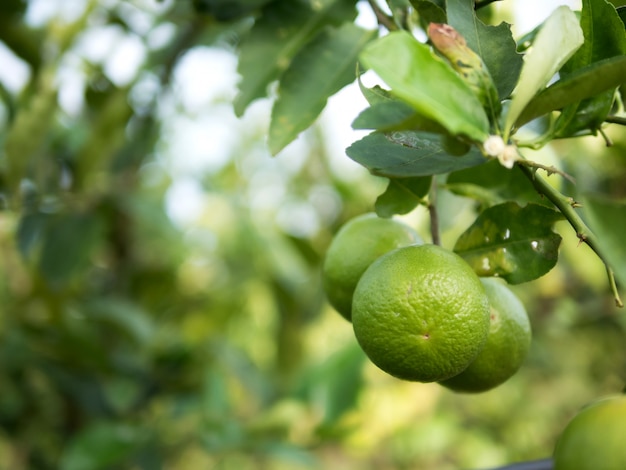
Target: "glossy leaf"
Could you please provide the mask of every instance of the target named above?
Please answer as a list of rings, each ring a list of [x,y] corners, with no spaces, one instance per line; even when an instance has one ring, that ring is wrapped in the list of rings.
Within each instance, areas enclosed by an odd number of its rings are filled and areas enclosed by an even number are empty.
[[[488,120],[480,102],[471,90],[450,66],[434,54],[429,47],[419,42],[407,32],[400,31],[389,34],[369,44],[361,54],[361,59],[364,64],[375,71],[388,85],[394,95],[410,104],[419,114],[440,124],[453,134],[462,134],[473,140],[481,142],[485,140],[488,134],[489,126]]]
[[[626,230],[626,202],[611,200],[607,198],[599,196],[588,195],[584,200],[583,207],[590,227],[596,236],[599,247],[603,256],[615,272],[621,287],[626,286],[626,246],[623,235]]]
[[[375,32],[365,30],[351,23],[347,23],[338,29],[329,29],[322,32],[296,56],[290,66],[280,79],[279,94],[273,108],[269,132],[269,145],[271,153],[275,155],[313,123],[325,106],[328,98],[355,79],[355,63],[364,45],[374,37]]]
[[[517,87],[515,89],[505,120],[505,130],[506,136],[515,124],[519,125],[518,118],[532,99],[549,81],[561,67],[575,52],[582,45],[584,38],[577,17],[568,7],[560,6],[547,19],[538,33],[532,47],[525,56]]]
[[[402,177],[425,176],[449,172],[481,164],[487,161],[476,147],[472,147],[469,153],[461,157],[451,156],[444,151],[441,144],[441,136],[437,134],[415,131],[397,131],[386,134],[379,132],[375,132],[354,143],[346,149],[347,156],[369,169],[373,174],[390,177]]]
[[[430,132],[445,133],[445,129],[437,123],[415,113],[414,109],[404,102],[396,100],[390,100],[385,102],[380,102],[373,105],[361,112],[354,121],[352,125],[353,129],[371,129],[383,131],[400,130],[422,130]]]
[[[522,57],[517,51],[517,46],[511,32],[510,25],[503,23],[497,26],[485,25],[475,14],[473,0],[447,0],[447,12],[448,24],[457,30],[465,39],[469,47],[481,57],[488,69],[501,99],[507,98],[511,93],[517,82],[523,63]]]
[[[596,95],[620,85],[626,83],[626,56],[621,56],[601,61],[579,70],[556,82],[536,96],[529,104],[517,120],[517,126],[522,125],[536,118],[555,110],[561,109],[566,106]]]
[[[454,250],[468,262],[478,275],[488,277],[496,276],[501,277],[511,284],[516,284],[533,280],[542,276],[548,272],[555,266],[558,256],[558,248],[562,238],[550,229],[554,223],[562,218],[560,213],[540,205],[530,204],[522,207],[513,202],[507,202],[484,210],[472,225],[457,240]]]
[[[375,210],[378,216],[388,218],[396,214],[405,214],[411,211],[420,204],[428,193],[431,185],[432,177],[424,177],[402,178],[391,178],[384,193],[380,194],[375,203]]]
[[[352,21],[357,14],[352,0],[324,0],[316,2],[317,8],[308,8],[305,3],[288,0],[280,0],[272,3],[263,12],[262,16],[256,21],[250,33],[243,38],[240,45],[238,71],[241,77],[238,94],[235,100],[234,107],[237,116],[241,116],[249,104],[256,99],[266,96],[268,85],[279,78],[282,73],[288,68],[295,55],[327,25],[337,25],[347,21]]]

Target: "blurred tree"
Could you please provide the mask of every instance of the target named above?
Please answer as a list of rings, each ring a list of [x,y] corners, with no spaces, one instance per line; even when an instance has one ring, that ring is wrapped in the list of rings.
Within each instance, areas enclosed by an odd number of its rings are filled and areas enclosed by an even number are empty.
[[[0,468],[45,470],[247,468],[446,469],[483,467],[546,457],[566,420],[585,400],[623,388],[626,364],[623,348],[626,324],[605,292],[604,263],[565,226],[557,225],[564,238],[559,265],[540,279],[515,287],[530,311],[536,336],[528,363],[510,382],[484,396],[459,396],[433,385],[399,383],[369,365],[352,336],[350,326],[327,306],[320,289],[320,262],[334,232],[351,216],[373,210],[376,196],[385,190],[386,179],[337,159],[324,120],[315,121],[329,97],[353,81],[357,57],[376,32],[355,25],[357,1],[322,1],[94,1],[63,2],[11,0],[0,5]],[[614,220],[613,232],[597,223],[605,241],[626,225],[622,208],[605,202],[623,199],[626,137],[610,127],[602,132],[614,145],[608,149],[597,144],[601,138],[557,141],[532,157],[549,165],[556,151],[560,169],[576,177],[582,190],[602,196],[591,200],[589,219]],[[441,184],[438,202],[443,243],[452,244],[484,204],[467,197],[481,184],[474,173],[459,171]],[[388,7],[360,1],[391,31],[442,14],[445,2],[389,1]],[[220,74],[217,58],[237,55],[240,79],[237,97],[232,82],[221,95],[202,94]],[[406,217],[427,235],[428,209],[420,205]],[[216,60],[198,71],[185,63],[195,53]],[[506,200],[519,182],[513,178],[507,188],[483,187]],[[624,119],[621,108],[610,114],[617,123]],[[486,6],[480,16],[491,19],[495,10]],[[405,119],[402,106],[390,110]],[[191,73],[194,87],[180,77]],[[268,110],[267,90],[275,99]]]

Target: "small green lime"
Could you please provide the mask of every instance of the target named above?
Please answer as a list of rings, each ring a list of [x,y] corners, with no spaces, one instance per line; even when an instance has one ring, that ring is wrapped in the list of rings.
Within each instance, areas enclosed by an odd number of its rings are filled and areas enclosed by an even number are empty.
[[[398,248],[382,256],[369,266],[361,278],[354,293],[352,316],[354,330],[357,340],[371,361],[384,371],[401,379],[424,382],[440,381],[459,374],[475,359],[484,346],[489,330],[489,305],[487,295],[478,277],[464,260],[454,253],[434,245],[423,245]]]
[[[487,391],[503,383],[518,371],[526,356],[530,347],[531,339],[531,328],[527,313],[521,301],[506,285],[492,278],[482,280],[490,305],[490,329],[488,338],[485,346],[476,359],[460,374],[440,383],[453,391],[474,393]]]
[[[351,320],[352,299],[355,288],[361,276],[373,261],[382,255],[396,248],[409,245],[424,243],[414,229],[402,222],[394,219],[381,218],[372,212],[353,218],[344,224],[333,239],[328,249],[324,262],[322,273],[323,287],[330,304],[346,319]]]
[[[591,404],[581,410],[567,425],[558,440],[554,452],[554,470],[626,470],[626,395],[606,397]]]

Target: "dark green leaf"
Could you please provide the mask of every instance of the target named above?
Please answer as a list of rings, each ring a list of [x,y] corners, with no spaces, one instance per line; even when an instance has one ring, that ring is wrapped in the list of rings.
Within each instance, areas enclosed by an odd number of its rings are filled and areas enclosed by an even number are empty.
[[[379,196],[375,203],[375,211],[381,217],[387,218],[397,214],[405,214],[413,210],[423,199],[428,194],[431,184],[432,177],[425,177],[403,178],[391,178],[384,193]]]
[[[444,128],[435,122],[423,117],[416,113],[412,107],[403,102],[395,100],[384,101],[373,105],[361,112],[354,121],[352,125],[353,129],[373,129],[382,131],[401,130],[422,130],[430,132],[442,133],[446,132]]]
[[[95,215],[89,214],[59,214],[51,220],[45,231],[39,266],[40,273],[50,285],[59,286],[63,285],[85,267],[93,250],[103,235],[103,224],[101,219]]]
[[[603,60],[572,73],[565,78],[556,82],[533,98],[516,121],[518,127],[536,118],[555,110],[559,110],[566,106],[596,95],[626,83],[626,55]]]
[[[273,107],[269,133],[269,146],[272,154],[276,154],[297,137],[299,133],[311,125],[325,106],[328,98],[355,79],[355,66],[358,56],[365,44],[374,37],[375,32],[365,30],[351,23],[346,23],[341,28],[324,30],[310,43],[303,48],[280,79],[279,95]]]
[[[425,176],[449,172],[482,164],[487,161],[476,147],[472,147],[469,153],[461,157],[449,156],[442,148],[440,135],[431,133],[415,131],[398,131],[387,134],[375,132],[356,142],[346,149],[347,156],[369,169],[373,174],[390,177],[402,177]]]
[[[473,0],[447,0],[447,10],[448,24],[457,30],[465,39],[469,47],[480,56],[487,67],[501,99],[507,98],[511,93],[517,83],[523,62],[522,56],[517,53],[517,46],[511,32],[510,25],[503,23],[497,26],[485,25],[475,14]]]
[[[507,169],[496,160],[492,160],[482,165],[454,172],[447,177],[446,188],[458,195],[473,198],[488,206],[500,203],[509,200],[514,200],[520,203],[532,202],[541,204],[545,202],[519,168],[515,166],[511,169]]]
[[[601,60],[626,54],[626,36],[624,32],[623,25],[613,5],[604,0],[583,0],[581,18],[581,25],[585,39],[584,44],[564,66],[559,74],[564,78],[570,73],[583,68]],[[581,131],[588,129],[594,132],[599,128],[610,111],[614,99],[615,89],[611,90],[565,107],[555,123],[555,137],[569,137]]]
[[[429,23],[445,23],[447,22],[445,10],[435,3],[429,0],[410,0],[413,7],[418,14],[422,25],[425,29]]]
[[[472,267],[478,275],[487,277],[496,276],[504,278],[508,283],[515,284],[530,281],[544,275],[554,267],[558,258],[558,248],[562,238],[550,229],[555,222],[562,218],[560,213],[540,205],[530,204],[522,207],[513,202],[507,202],[487,209],[481,213],[474,223],[459,237],[453,250],[464,258]]]
[[[429,47],[419,42],[407,32],[395,31],[373,42],[366,47],[361,55],[362,62],[377,73],[389,86],[393,94],[409,104],[421,115],[438,123],[454,135],[462,134],[473,140],[481,142],[488,136],[489,122],[480,102],[468,86],[448,64],[434,54]]]
[[[590,195],[584,198],[584,212],[587,217],[590,227],[595,234],[598,242],[599,248],[604,258],[610,265],[614,271],[622,287],[626,285],[626,245],[624,242],[624,234],[626,230],[626,202],[611,200],[604,197]]]
[[[617,8],[617,13],[625,27],[626,29],[626,6],[621,6]]]
[[[326,25],[337,25],[354,19],[356,12],[353,0],[325,0],[315,3],[319,8],[312,9],[306,3],[290,0],[279,0],[266,7],[248,35],[243,38],[240,45],[238,71],[242,78],[239,84],[239,93],[234,103],[235,112],[238,116],[242,115],[249,104],[255,99],[266,96],[268,85],[277,79],[289,66],[294,56]]]
[[[18,248],[23,258],[27,259],[30,255],[33,249],[37,244],[39,242],[47,224],[49,216],[45,214],[37,212],[25,213],[20,220],[16,234]]]

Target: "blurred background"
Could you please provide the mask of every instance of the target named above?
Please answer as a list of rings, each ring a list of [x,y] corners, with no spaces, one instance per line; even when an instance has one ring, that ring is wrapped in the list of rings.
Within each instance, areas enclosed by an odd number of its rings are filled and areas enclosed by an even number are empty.
[[[252,21],[219,22],[203,13],[203,0],[2,0],[0,12],[0,470],[78,469],[479,469],[550,456],[557,435],[573,414],[589,400],[623,390],[626,373],[626,319],[613,303],[602,264],[564,222],[556,226],[563,239],[558,267],[539,280],[512,287],[527,306],[535,335],[531,353],[519,373],[501,387],[480,395],[457,395],[437,385],[402,382],[384,374],[367,361],[355,341],[350,325],[327,304],[320,285],[320,265],[333,234],[347,219],[370,210],[387,183],[349,160],[343,149],[360,136],[349,125],[365,103],[353,86],[333,97],[318,123],[274,158],[265,146],[272,99],[257,100],[239,120],[231,110],[238,80],[236,43]],[[558,166],[579,180],[568,192],[626,198],[626,136],[622,129],[605,130],[615,145],[607,149],[603,137],[586,137],[539,150],[531,157]],[[444,245],[450,248],[475,217],[475,203],[443,190],[439,200]],[[510,21],[518,37],[540,23],[560,2],[508,2],[492,5],[493,19]],[[404,218],[429,240],[427,212],[420,208]],[[376,27],[365,7],[357,20],[368,27]],[[15,189],[14,162],[27,178]],[[22,196],[18,206],[6,194],[17,189]]]

